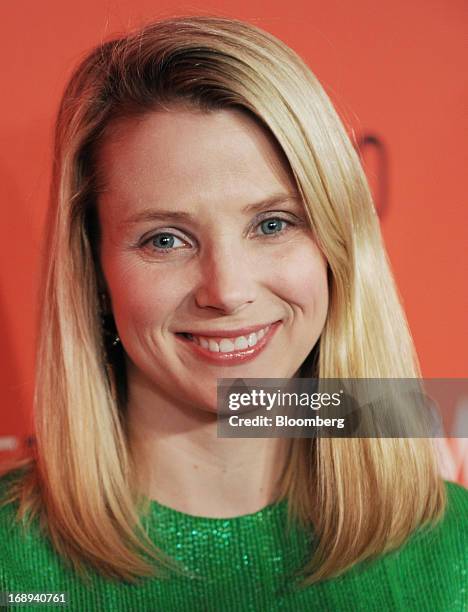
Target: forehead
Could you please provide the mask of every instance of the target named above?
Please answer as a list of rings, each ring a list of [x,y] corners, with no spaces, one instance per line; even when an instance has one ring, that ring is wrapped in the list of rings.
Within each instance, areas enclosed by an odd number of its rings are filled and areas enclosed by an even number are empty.
[[[100,148],[97,158],[100,180],[104,197],[112,197],[116,204],[126,209],[129,205],[155,203],[193,204],[204,201],[237,200],[241,206],[247,200],[266,197],[272,192],[284,191],[295,192],[294,184],[284,155],[269,132],[245,113],[235,110],[224,110],[207,112],[180,110],[151,112],[141,117],[121,120],[113,126]]]

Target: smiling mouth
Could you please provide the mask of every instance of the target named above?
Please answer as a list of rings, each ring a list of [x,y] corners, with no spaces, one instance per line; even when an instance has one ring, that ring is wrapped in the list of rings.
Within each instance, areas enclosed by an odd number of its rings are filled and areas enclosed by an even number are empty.
[[[193,342],[212,353],[226,353],[242,351],[256,346],[269,332],[271,325],[266,326],[254,332],[244,335],[240,335],[236,337],[228,337],[217,336],[219,337],[210,336],[210,337],[188,333],[180,334],[189,341]]]
[[[228,364],[241,363],[247,360],[254,359],[266,347],[281,323],[281,321],[277,321],[248,334],[233,337],[211,336],[198,335],[186,332],[179,332],[175,334],[187,347],[192,349],[197,355],[213,363],[224,363]]]

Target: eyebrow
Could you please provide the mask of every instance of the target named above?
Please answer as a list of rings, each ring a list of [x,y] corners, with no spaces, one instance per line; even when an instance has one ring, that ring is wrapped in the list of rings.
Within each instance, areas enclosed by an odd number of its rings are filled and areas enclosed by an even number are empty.
[[[142,210],[138,213],[127,218],[120,225],[134,225],[138,223],[153,221],[166,220],[192,222],[196,221],[196,215],[184,211],[164,210],[156,210],[150,208]],[[249,204],[242,208],[242,214],[251,214],[272,206],[289,202],[301,203],[301,198],[296,194],[283,193],[273,195],[263,200]]]

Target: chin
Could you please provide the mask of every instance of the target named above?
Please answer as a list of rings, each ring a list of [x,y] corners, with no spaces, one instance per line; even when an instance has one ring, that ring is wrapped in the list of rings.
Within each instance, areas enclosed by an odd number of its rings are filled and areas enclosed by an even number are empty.
[[[207,415],[211,415],[215,416],[218,414],[217,393],[216,386],[213,392],[207,395],[206,392],[198,394],[196,393],[193,394],[188,398],[186,403],[193,409],[198,412],[204,413]]]

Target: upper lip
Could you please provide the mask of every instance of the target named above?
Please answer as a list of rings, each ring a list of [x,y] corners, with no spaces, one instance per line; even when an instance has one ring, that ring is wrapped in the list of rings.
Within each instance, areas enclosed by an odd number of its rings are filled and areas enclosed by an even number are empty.
[[[233,330],[186,330],[178,333],[188,333],[196,336],[211,337],[216,337],[231,338],[241,336],[245,336],[258,331],[272,325],[279,321],[273,321],[273,322],[256,325],[249,326]]]

